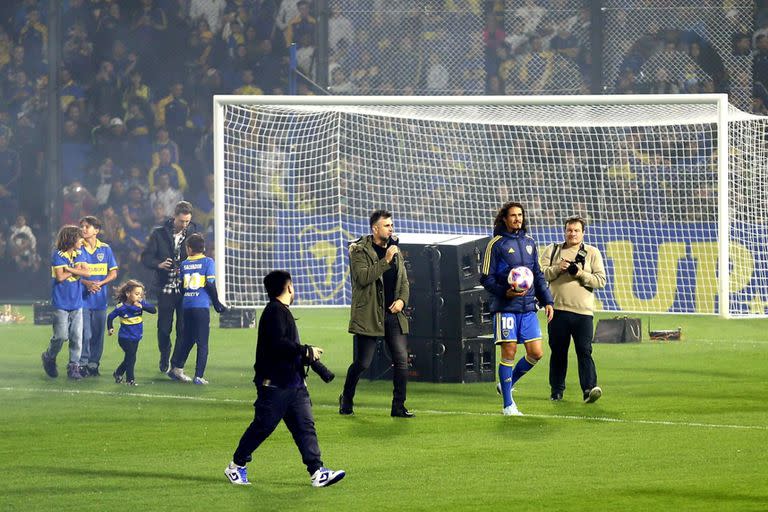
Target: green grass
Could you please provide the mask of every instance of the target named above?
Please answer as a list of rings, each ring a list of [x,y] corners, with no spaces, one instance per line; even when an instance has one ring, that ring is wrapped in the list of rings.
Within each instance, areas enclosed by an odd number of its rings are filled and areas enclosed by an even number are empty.
[[[312,376],[310,385],[323,459],[329,467],[347,469],[347,479],[330,489],[313,489],[288,431],[282,425],[255,453],[249,468],[253,486],[240,488],[228,484],[222,472],[251,417],[255,390],[251,382],[256,330],[212,330],[207,388],[172,382],[157,372],[153,315],[149,319],[137,366],[138,388],[115,385],[108,375],[123,356],[114,338],[107,338],[101,378],[75,382],[44,377],[39,357],[50,336],[50,326],[0,324],[0,511],[303,510],[508,510],[515,511],[766,510],[768,499],[768,406],[768,321],[659,316],[652,319],[654,328],[683,327],[685,341],[626,345],[595,345],[594,353],[604,397],[589,407],[581,402],[574,356],[571,360],[565,402],[549,402],[547,358],[517,385],[516,399],[525,417],[504,417],[493,384],[409,384],[408,405],[418,415],[413,421],[389,418],[391,382],[360,381],[354,417],[339,417],[336,402],[351,355],[351,338],[346,332],[347,310],[295,310],[303,340],[326,348],[325,362],[338,376],[330,385]],[[67,348],[58,358],[61,371]]]

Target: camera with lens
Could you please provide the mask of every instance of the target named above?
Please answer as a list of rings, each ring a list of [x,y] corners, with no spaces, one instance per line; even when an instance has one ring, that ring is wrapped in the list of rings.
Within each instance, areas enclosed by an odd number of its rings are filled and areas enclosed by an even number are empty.
[[[330,382],[335,378],[335,374],[322,363],[318,359],[314,359],[313,354],[313,347],[309,345],[303,345],[303,352],[301,357],[303,365],[307,367],[305,376],[306,374],[307,376],[310,368],[326,383]]]
[[[331,382],[335,378],[335,374],[322,363],[318,359],[310,364],[310,368],[326,383]]]
[[[568,273],[573,276],[577,274],[579,270],[578,265],[581,265],[583,269],[586,259],[587,252],[582,246],[577,253],[574,259],[569,265],[567,269]]]

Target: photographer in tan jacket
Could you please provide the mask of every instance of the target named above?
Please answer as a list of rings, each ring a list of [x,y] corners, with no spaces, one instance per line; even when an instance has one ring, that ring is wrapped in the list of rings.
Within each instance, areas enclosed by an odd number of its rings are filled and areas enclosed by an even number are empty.
[[[592,403],[601,397],[603,391],[597,384],[597,377],[592,353],[594,290],[606,287],[606,274],[602,256],[597,248],[583,243],[586,222],[581,217],[570,217],[565,222],[565,243],[549,245],[542,253],[540,264],[554,299],[554,316],[548,326],[549,344],[551,350],[549,379],[551,390],[551,400],[558,401],[563,399],[570,341],[572,336],[577,356],[579,377],[584,403]]]

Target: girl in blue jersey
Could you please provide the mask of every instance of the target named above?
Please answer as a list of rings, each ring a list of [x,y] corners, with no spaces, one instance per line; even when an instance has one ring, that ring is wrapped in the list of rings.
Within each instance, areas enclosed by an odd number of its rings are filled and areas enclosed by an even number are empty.
[[[125,374],[126,383],[131,386],[137,386],[134,377],[134,370],[138,346],[143,334],[143,312],[156,313],[156,307],[144,301],[144,286],[140,281],[130,280],[120,286],[117,292],[118,303],[114,310],[108,315],[107,320],[108,333],[111,337],[114,333],[113,322],[115,318],[120,317],[121,324],[118,336],[118,342],[124,353],[124,359],[113,374],[116,383],[121,383]]]

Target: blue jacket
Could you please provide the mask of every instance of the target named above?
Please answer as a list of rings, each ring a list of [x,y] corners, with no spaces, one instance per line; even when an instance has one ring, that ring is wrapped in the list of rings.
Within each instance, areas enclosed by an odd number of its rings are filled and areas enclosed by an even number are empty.
[[[504,312],[520,313],[537,311],[536,299],[541,307],[548,304],[552,305],[554,301],[540,267],[536,243],[523,229],[515,233],[500,232],[489,241],[484,254],[481,276],[481,284],[490,294],[492,298],[490,307],[491,313]],[[507,298],[506,293],[510,287],[507,280],[510,270],[519,266],[525,266],[531,269],[534,277],[534,285],[525,295]]]

